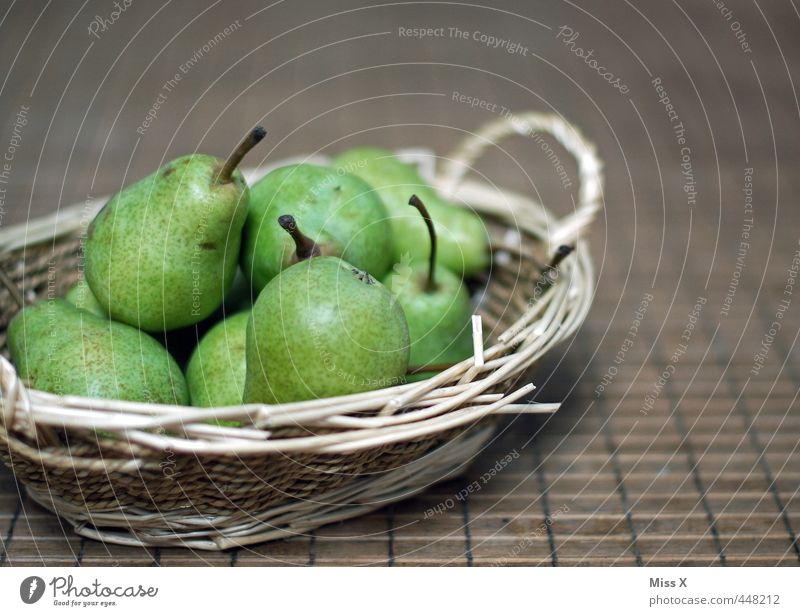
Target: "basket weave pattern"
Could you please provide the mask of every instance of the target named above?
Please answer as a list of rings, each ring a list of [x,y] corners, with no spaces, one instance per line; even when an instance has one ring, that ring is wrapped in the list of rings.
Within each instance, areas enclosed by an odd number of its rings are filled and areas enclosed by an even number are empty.
[[[589,309],[594,287],[593,267],[582,234],[599,207],[602,193],[601,166],[593,148],[574,127],[554,115],[528,113],[491,123],[469,136],[430,180],[442,194],[477,211],[487,224],[495,257],[486,287],[480,291],[478,309],[487,343],[481,353],[425,381],[343,397],[279,405],[248,405],[218,409],[188,408],[54,395],[27,388],[5,357],[0,358],[0,455],[34,500],[65,518],[82,536],[130,545],[177,545],[215,551],[301,533],[330,522],[349,518],[411,495],[462,471],[492,434],[492,415],[499,412],[550,412],[558,407],[520,402],[534,388],[522,380],[536,360],[579,328]],[[60,296],[80,274],[81,236],[100,201],[62,210],[57,219],[50,217],[0,232],[0,271],[7,285],[0,284],[0,341],[5,355],[5,329],[18,307],[15,289],[21,289],[27,299]],[[482,152],[507,136],[535,134],[550,134],[577,160],[580,183],[578,206],[566,218],[557,219],[535,200],[465,176]],[[559,244],[574,244],[577,250],[561,264],[557,281],[537,298],[533,288],[541,267]],[[243,428],[220,427],[205,422],[212,417],[242,420]],[[98,437],[98,429],[117,437]]]

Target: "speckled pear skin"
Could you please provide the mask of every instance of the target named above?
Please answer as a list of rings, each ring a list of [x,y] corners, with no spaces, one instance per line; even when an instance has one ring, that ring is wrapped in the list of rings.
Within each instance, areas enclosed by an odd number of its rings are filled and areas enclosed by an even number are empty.
[[[442,266],[436,266],[434,278],[436,286],[435,290],[428,293],[423,290],[427,280],[427,266],[404,266],[398,265],[385,281],[386,287],[390,289],[402,307],[408,323],[411,343],[410,366],[417,368],[433,364],[457,363],[472,355],[471,308],[468,292],[461,278]]]
[[[241,266],[257,292],[282,270],[294,263],[295,244],[291,238],[276,222],[280,215],[293,215],[301,231],[321,246],[324,255],[338,256],[375,277],[382,278],[392,265],[392,228],[386,208],[377,193],[366,183],[354,175],[336,172],[333,168],[309,164],[298,164],[273,170],[251,188],[247,220],[244,231]]]
[[[147,334],[130,326],[97,316],[77,308],[63,299],[43,301],[24,309],[14,317],[8,329],[9,351],[21,378],[32,388],[56,394],[166,404],[188,405],[188,391],[182,371],[163,346]]]
[[[488,266],[490,259],[489,252],[488,233],[480,217],[468,209],[457,207],[441,198],[437,192],[422,179],[414,166],[403,162],[391,151],[378,148],[365,147],[348,150],[342,153],[333,160],[331,165],[359,176],[376,189],[391,217],[394,240],[394,263],[410,257],[412,263],[426,263],[428,256],[428,243],[420,239],[428,237],[425,222],[408,204],[409,197],[414,193],[424,202],[434,222],[438,238],[437,262],[460,275],[476,274]]]
[[[244,402],[280,403],[343,395],[386,387],[402,383],[408,366],[409,350],[408,327],[401,308],[389,291],[377,280],[339,258],[322,256],[303,261],[284,270],[265,286],[254,306],[247,330],[247,367]]]
[[[85,277],[95,297],[114,319],[153,332],[170,330],[200,322],[219,307],[236,274],[242,230],[246,216],[248,191],[244,178],[238,170],[233,173],[231,182],[221,184],[215,180],[224,161],[211,156],[196,154],[177,158],[149,176],[125,188],[104,206],[89,226],[85,246]]]
[[[79,308],[100,317],[107,318],[108,314],[99,303],[94,296],[85,280],[82,279],[75,282],[66,293],[64,299]]]
[[[205,334],[193,352],[186,369],[186,377],[191,404],[200,407],[219,407],[239,405],[242,401],[246,369],[246,333],[250,310],[237,313],[226,318],[215,325]],[[230,425],[231,421],[223,424]]]

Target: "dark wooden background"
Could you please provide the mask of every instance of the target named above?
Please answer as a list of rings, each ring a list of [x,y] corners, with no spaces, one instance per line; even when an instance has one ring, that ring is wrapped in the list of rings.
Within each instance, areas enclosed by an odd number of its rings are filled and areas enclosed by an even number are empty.
[[[798,359],[800,292],[784,290],[800,236],[798,149],[800,114],[796,84],[800,78],[800,15],[795,1],[689,2],[413,2],[376,5],[362,0],[257,2],[134,1],[105,32],[89,33],[95,15],[111,19],[112,1],[0,2],[0,156],[15,144],[0,212],[3,228],[115,190],[176,155],[196,150],[225,155],[247,128],[262,122],[272,133],[251,163],[315,151],[334,152],[362,141],[394,147],[425,145],[445,155],[466,132],[498,115],[452,100],[455,91],[513,110],[553,110],[581,127],[597,144],[606,164],[605,208],[591,235],[600,282],[593,312],[575,340],[554,352],[535,377],[539,400],[566,400],[551,420],[511,419],[463,478],[436,486],[425,495],[360,519],[324,528],[308,536],[224,554],[120,548],[78,539],[56,519],[20,496],[10,472],[0,470],[0,563],[9,565],[276,564],[798,565],[800,554]],[[497,184],[537,193],[553,210],[567,212],[572,199],[535,143],[518,139],[491,153],[479,166]],[[235,30],[206,52],[172,89],[145,134],[136,132],[168,80],[228,26]],[[683,125],[696,198],[687,194],[681,147],[653,82],[660,79]],[[520,457],[478,492],[459,502],[458,492],[515,449]],[[450,35],[449,27],[517,42],[526,51],[514,54]],[[572,52],[572,46],[589,51],[630,90],[621,93]],[[645,295],[654,296],[630,349],[618,356]],[[672,362],[696,300],[705,300],[683,356]],[[445,28],[445,36],[417,40],[399,35],[399,28]],[[745,208],[746,169],[752,169],[752,229],[742,243],[750,215]],[[580,35],[569,47],[558,37],[562,25]],[[425,511],[454,498],[456,506],[426,518]],[[764,340],[782,307],[779,335]],[[722,309],[732,281],[738,281],[729,311]],[[655,381],[672,364],[674,372],[660,390]],[[596,388],[610,369],[617,372],[602,393]],[[14,137],[14,122],[21,109],[27,122]],[[752,371],[758,352],[766,354],[763,369]],[[647,395],[658,399],[642,413]]]

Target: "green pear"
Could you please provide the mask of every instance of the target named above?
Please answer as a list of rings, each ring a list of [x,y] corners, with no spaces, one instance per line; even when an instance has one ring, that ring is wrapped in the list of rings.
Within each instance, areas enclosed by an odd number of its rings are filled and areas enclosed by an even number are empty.
[[[243,402],[281,403],[351,394],[402,383],[408,366],[409,350],[408,326],[400,306],[388,290],[376,278],[337,257],[318,256],[303,260],[287,268],[270,281],[260,294],[253,308],[247,331],[247,368]],[[292,216],[282,216],[279,224],[296,236],[298,232]]]
[[[414,166],[403,162],[391,151],[375,148],[357,148],[346,151],[334,159],[333,164],[338,170],[355,174],[364,179],[377,190],[391,217],[394,239],[394,262],[401,262],[404,258],[412,263],[426,263],[428,248],[420,239],[425,232],[423,220],[414,213],[409,212],[405,204],[409,194],[416,193],[425,202],[436,225],[439,241],[437,262],[459,275],[470,275],[478,273],[487,267],[490,261],[487,229],[480,217],[468,209],[457,207],[440,197],[438,193],[423,180]]]
[[[382,278],[392,265],[392,229],[386,209],[377,193],[361,179],[351,174],[337,172],[331,168],[310,164],[299,164],[276,169],[252,186],[247,221],[244,228],[241,264],[255,291],[259,291],[282,270],[299,260],[294,243],[274,222],[282,214],[292,215],[303,229],[316,243],[322,255],[339,257],[378,278]]]
[[[9,351],[21,378],[32,388],[57,394],[167,404],[188,405],[188,392],[184,377],[175,361],[155,339],[133,327],[91,314],[61,299],[40,302],[25,308],[13,318],[8,330]]]
[[[100,317],[107,318],[108,314],[99,303],[94,296],[85,280],[81,279],[73,284],[63,298],[78,308],[79,308]]]
[[[196,154],[181,157],[167,164],[153,174],[125,188],[106,203],[89,226],[85,245],[86,279],[97,300],[113,319],[153,332],[170,330],[194,324],[204,319],[220,306],[233,281],[237,268],[242,229],[247,213],[248,187],[237,166],[248,151],[265,136],[265,131],[257,126],[226,161],[208,155]]]
[[[399,264],[383,283],[393,292],[402,307],[408,323],[411,344],[410,361],[413,370],[440,364],[456,363],[472,355],[471,308],[468,292],[461,278],[436,263],[437,237],[434,223],[422,201],[415,194],[408,203],[417,208],[427,226],[430,240],[427,266]]]
[[[186,371],[186,378],[192,405],[200,407],[221,407],[238,405],[242,402],[246,368],[245,360],[247,323],[248,323],[250,311],[242,311],[226,318],[212,327],[199,342],[188,363]]]

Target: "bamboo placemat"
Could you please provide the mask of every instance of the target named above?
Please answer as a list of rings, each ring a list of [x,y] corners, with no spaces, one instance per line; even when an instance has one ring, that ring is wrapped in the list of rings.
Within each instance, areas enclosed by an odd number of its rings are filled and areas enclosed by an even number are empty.
[[[647,315],[624,362],[641,370],[636,380],[618,376],[598,398],[595,391],[607,368],[608,351],[589,362],[586,354],[595,349],[607,323],[591,317],[559,365],[544,366],[537,374],[544,393],[570,393],[561,411],[549,420],[528,418],[505,421],[496,440],[478,457],[463,478],[437,485],[421,496],[359,519],[326,527],[310,535],[223,554],[194,553],[178,549],[146,550],[107,545],[77,538],[54,517],[18,495],[11,475],[4,469],[1,476],[0,521],[5,527],[1,558],[5,564],[162,565],[213,564],[240,565],[427,564],[474,565],[797,565],[800,521],[798,434],[800,423],[793,406],[797,392],[798,372],[790,363],[779,377],[751,378],[745,390],[749,357],[729,352],[727,339],[710,344],[714,329],[702,327],[694,333],[689,351],[647,415],[641,409],[661,367],[670,364],[666,352],[678,344],[684,327],[667,320],[659,340],[649,349],[662,321]],[[780,366],[788,349],[776,348],[767,368]],[[601,292],[597,299],[597,313],[617,299]],[[621,340],[630,322],[605,334],[611,340]],[[674,311],[689,313],[693,305],[679,299]],[[757,316],[759,327],[770,324]]]

